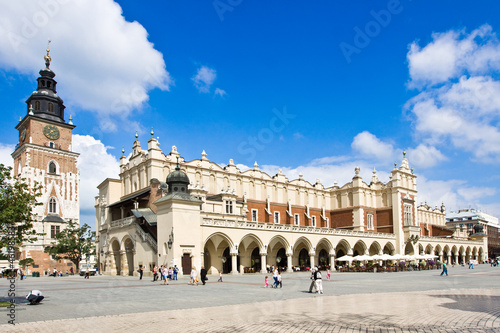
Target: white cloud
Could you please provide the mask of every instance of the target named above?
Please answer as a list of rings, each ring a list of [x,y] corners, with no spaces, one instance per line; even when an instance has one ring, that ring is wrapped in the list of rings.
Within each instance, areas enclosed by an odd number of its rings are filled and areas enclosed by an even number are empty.
[[[293,134],[294,139],[299,140],[304,138],[304,135],[299,132],[297,132]]]
[[[466,35],[465,30],[457,31],[452,30],[444,33],[436,33],[432,35],[433,40],[422,48],[415,42],[410,45],[410,49],[407,55],[407,59],[409,64],[409,71],[411,80],[409,85],[418,87],[421,86],[438,84],[460,76],[465,71],[473,75],[480,75],[487,72],[500,69],[500,45],[495,33],[492,32],[492,27],[486,24]]]
[[[422,48],[413,43],[408,54],[410,76],[414,86],[425,88],[405,105],[413,119],[416,137],[428,145],[433,145],[436,151],[424,151],[420,148],[420,154],[423,158],[424,153],[433,158],[429,161],[419,160],[414,161],[424,166],[431,166],[444,158],[437,153],[440,146],[450,146],[471,153],[474,159],[481,162],[496,163],[500,162],[500,129],[498,125],[500,118],[500,82],[495,79],[500,73],[500,43],[490,26],[484,25],[468,34],[463,31],[452,31],[433,35],[433,41]]]
[[[495,188],[485,187],[464,187],[458,189],[457,192],[463,197],[465,201],[470,202],[477,202],[482,198],[495,195],[497,191]]]
[[[210,89],[216,78],[216,73],[215,69],[210,68],[206,66],[201,66],[203,67],[198,68],[196,75],[192,78],[193,81],[195,86],[201,94],[202,93],[207,93],[211,90]]]
[[[6,165],[4,166],[8,166],[13,167],[13,160],[11,155],[14,151],[15,147],[15,145],[7,144],[0,143],[0,163]]]
[[[448,210],[457,210],[465,207],[462,199],[457,193],[457,189],[467,183],[465,181],[453,179],[444,181],[440,180],[428,180],[425,176],[417,174],[418,204],[426,202],[430,205],[439,205],[444,202]]]
[[[148,34],[144,27],[137,22],[127,22],[123,16],[121,8],[117,3],[111,0],[86,0],[70,1],[64,0],[42,1],[18,0],[3,3],[0,13],[0,66],[9,70],[14,70],[23,74],[35,75],[44,66],[43,57],[48,37],[52,38],[51,51],[52,62],[51,67],[58,76],[60,94],[68,105],[90,111],[98,112],[101,118],[105,119],[117,115],[126,118],[131,111],[139,108],[148,101],[148,91],[155,88],[169,90],[173,81],[166,69],[162,54],[148,41]]]
[[[106,146],[100,141],[89,135],[73,135],[73,151],[81,153],[78,159],[78,166],[80,173],[80,208],[81,214],[87,216],[91,215],[94,210],[94,199],[98,194],[97,186],[107,178],[116,178],[119,173],[119,163],[115,157],[108,152]],[[82,221],[92,225],[95,221]]]
[[[218,96],[223,97],[228,93],[226,91],[219,88],[216,88],[214,92],[214,96]]]
[[[379,160],[388,160],[392,159],[395,155],[394,149],[392,144],[384,142],[369,132],[365,131],[355,136],[351,145],[352,148],[363,155],[369,157],[374,157]]]
[[[434,166],[440,162],[448,159],[437,149],[435,147],[423,144],[419,144],[416,148],[412,148],[408,149],[408,158],[416,168],[426,168]]]

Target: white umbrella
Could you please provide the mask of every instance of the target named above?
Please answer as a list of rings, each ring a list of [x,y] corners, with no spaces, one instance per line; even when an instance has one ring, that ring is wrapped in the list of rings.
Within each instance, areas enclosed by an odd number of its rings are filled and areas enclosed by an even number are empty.
[[[424,256],[426,260],[431,259],[437,258],[439,256],[430,254],[425,254]]]
[[[393,255],[391,259],[394,260],[405,260],[405,256],[404,256],[400,254],[397,254]]]
[[[423,260],[427,258],[423,255],[417,254],[419,255],[416,255],[414,256],[416,260]]]
[[[373,260],[373,257],[372,256],[364,255],[358,255],[353,258],[353,260],[358,261],[364,261]]]
[[[336,259],[336,261],[346,261],[350,262],[354,260],[352,256],[344,255],[346,256],[343,256],[339,258]]]
[[[384,254],[381,256],[381,260],[394,260],[393,256],[388,254]]]

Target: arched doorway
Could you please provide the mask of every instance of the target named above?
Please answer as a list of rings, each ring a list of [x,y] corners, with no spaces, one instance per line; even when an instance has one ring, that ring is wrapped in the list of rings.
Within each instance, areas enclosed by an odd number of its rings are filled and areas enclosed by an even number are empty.
[[[306,249],[302,249],[299,253],[299,265],[301,268],[302,269],[306,269],[307,267],[311,267],[310,262],[310,258],[307,250]]]
[[[232,262],[230,254],[230,250],[228,246],[224,251],[221,260],[222,260],[223,272],[225,274],[227,274],[231,272],[232,270]]]
[[[327,268],[325,267],[329,265],[329,259],[328,252],[324,249],[322,249],[319,253],[318,260],[320,268],[320,269],[324,270]]]
[[[252,268],[254,272],[259,272],[261,269],[261,261],[260,252],[258,247],[255,247],[251,254],[251,268]]]
[[[287,261],[286,252],[284,248],[280,248],[277,253],[276,258],[276,268],[277,266],[280,270],[281,272],[287,265]]]

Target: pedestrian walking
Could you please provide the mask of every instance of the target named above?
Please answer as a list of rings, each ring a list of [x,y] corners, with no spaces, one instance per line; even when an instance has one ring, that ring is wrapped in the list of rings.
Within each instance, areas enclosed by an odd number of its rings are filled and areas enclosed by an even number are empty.
[[[323,294],[322,279],[322,277],[318,267],[316,267],[314,275],[314,279],[315,283],[316,293]]]
[[[447,267],[446,263],[443,263],[442,267],[443,267],[442,273],[439,275],[443,276],[441,275],[446,274],[447,277],[448,275]]]
[[[276,268],[273,272],[273,283],[272,287],[275,288],[279,287],[278,286],[278,271]]]
[[[207,275],[207,270],[203,267],[205,266],[201,266],[200,275],[201,281],[204,286],[206,282],[206,280],[208,280]]]
[[[142,280],[143,275],[144,267],[143,265],[139,265],[139,267],[138,271],[140,278],[138,279]]]
[[[269,287],[269,283],[268,276],[265,276],[265,288],[268,288]]]
[[[166,285],[170,284],[168,282],[168,270],[164,265],[162,272],[163,279],[164,283],[163,282],[164,286],[166,283]]]
[[[155,264],[153,270],[153,282],[156,282],[158,278],[158,268]]]
[[[281,289],[282,287],[282,277],[280,272],[278,272],[278,284]]]
[[[330,281],[331,279],[331,273],[328,267],[327,272],[327,280]]]
[[[219,277],[218,282],[223,282],[222,277],[222,272],[219,272]]]
[[[178,271],[179,271],[176,265],[174,265],[173,274],[173,280],[177,280],[178,278]]]
[[[315,279],[315,268],[313,267],[309,270],[311,270],[311,277],[310,275],[311,283],[309,289],[309,291],[307,292],[311,293],[313,292],[313,288],[317,287],[316,286]],[[317,291],[317,289],[314,290]]]

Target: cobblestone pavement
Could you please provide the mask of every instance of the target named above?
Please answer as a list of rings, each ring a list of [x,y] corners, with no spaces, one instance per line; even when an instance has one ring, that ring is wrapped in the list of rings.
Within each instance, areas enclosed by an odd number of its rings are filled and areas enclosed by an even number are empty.
[[[284,289],[263,289],[263,275],[227,276],[224,283],[211,282],[204,286],[187,286],[185,279],[163,286],[147,281],[138,281],[132,278],[110,277],[97,277],[86,282],[78,277],[29,279],[24,288],[37,283],[48,299],[36,306],[20,304],[16,310],[17,325],[0,325],[0,332],[62,331],[87,332],[126,332],[150,330],[167,330],[197,332],[215,331],[220,332],[500,332],[500,270],[482,264],[473,271],[461,268],[450,269],[450,277],[441,277],[437,271],[372,274],[356,273],[341,273],[333,275],[334,281],[324,281],[325,295],[307,294],[309,281],[306,273],[284,275]],[[4,283],[0,292],[5,293]]]

